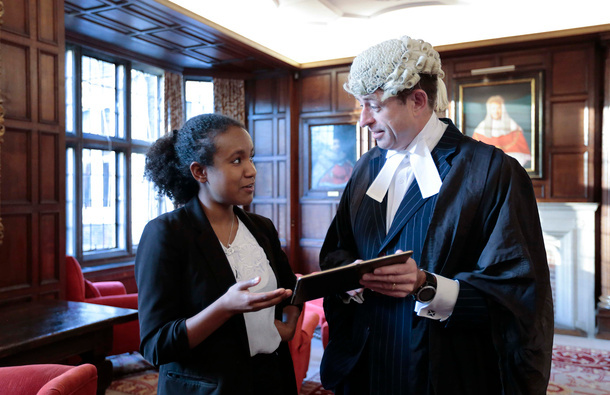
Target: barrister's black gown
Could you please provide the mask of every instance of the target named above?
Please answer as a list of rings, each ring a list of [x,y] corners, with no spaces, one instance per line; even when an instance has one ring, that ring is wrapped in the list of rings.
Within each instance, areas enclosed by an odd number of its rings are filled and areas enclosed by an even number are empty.
[[[460,292],[452,315],[445,323],[418,317],[413,312],[413,298],[391,298],[365,290],[365,303],[344,304],[337,295],[325,298],[325,311],[330,330],[330,341],[325,351],[321,367],[322,382],[326,388],[340,388],[361,355],[368,355],[365,371],[368,376],[367,384],[350,393],[375,394],[545,394],[550,372],[553,332],[553,310],[549,274],[537,206],[530,179],[520,164],[499,150],[462,135],[449,120],[443,119],[449,126],[432,154],[443,181],[439,194],[423,200],[416,181],[408,190],[387,236],[385,231],[386,199],[380,204],[364,194],[385,160],[385,151],[375,147],[360,159],[344,192],[335,218],[329,230],[320,255],[322,270],[354,261],[391,253],[398,249],[414,251],[414,258],[422,268],[460,282]]]

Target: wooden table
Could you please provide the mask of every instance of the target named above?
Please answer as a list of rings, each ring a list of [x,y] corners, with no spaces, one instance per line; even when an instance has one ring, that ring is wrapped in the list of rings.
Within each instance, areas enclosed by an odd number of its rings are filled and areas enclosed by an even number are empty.
[[[113,335],[113,325],[137,319],[137,310],[85,303],[54,300],[45,300],[0,307],[0,366],[9,366],[50,363],[60,363],[78,354],[85,362],[94,364],[98,370],[98,394],[103,394],[112,380],[112,363],[106,360],[106,355],[112,349]]]

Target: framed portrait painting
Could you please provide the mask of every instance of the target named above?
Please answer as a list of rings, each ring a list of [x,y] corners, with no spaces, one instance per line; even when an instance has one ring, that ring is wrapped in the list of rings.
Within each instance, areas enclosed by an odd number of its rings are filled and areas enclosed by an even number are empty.
[[[475,79],[471,78],[456,81],[455,97],[456,109],[456,122],[459,129],[465,134],[474,138],[502,149],[505,153],[514,158],[524,167],[532,178],[542,178],[542,131],[543,109],[542,72],[525,74],[505,74],[493,76],[480,76]]]
[[[366,135],[356,122],[330,119],[313,119],[305,121],[303,126],[307,145],[304,149],[303,158],[309,159],[302,162],[303,166],[304,180],[308,180],[304,193],[309,197],[338,197],[346,185],[352,173],[354,165],[364,151],[368,150],[368,145],[363,139],[363,134]]]

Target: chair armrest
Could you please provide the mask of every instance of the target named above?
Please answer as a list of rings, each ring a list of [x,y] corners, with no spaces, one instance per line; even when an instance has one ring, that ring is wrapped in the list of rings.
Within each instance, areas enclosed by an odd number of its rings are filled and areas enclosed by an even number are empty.
[[[101,281],[99,282],[92,282],[93,286],[98,290],[101,296],[118,295],[123,295],[127,294],[125,286],[122,282],[118,281]]]
[[[85,300],[85,302],[116,307],[135,309],[138,309],[138,293],[131,293],[133,294],[117,295],[105,296],[94,298],[90,298]]]
[[[91,395],[97,393],[97,380],[98,382],[97,368],[91,364],[87,363],[73,367],[69,370],[45,384],[37,393],[37,395],[55,395],[60,394],[83,395]]]
[[[319,315],[315,312],[305,311],[304,319],[301,330],[306,336],[306,339],[311,339],[319,321]]]

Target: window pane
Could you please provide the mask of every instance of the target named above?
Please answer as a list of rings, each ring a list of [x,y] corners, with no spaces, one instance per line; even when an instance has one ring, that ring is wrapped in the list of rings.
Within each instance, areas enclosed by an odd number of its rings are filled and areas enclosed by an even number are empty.
[[[125,97],[126,93],[125,84],[125,67],[122,65],[118,65],[117,68],[118,75],[117,82],[117,104],[116,109],[118,116],[118,126],[117,137],[122,138],[126,138],[125,131],[126,122],[125,119],[125,104],[126,100]]]
[[[75,202],[75,177],[74,148],[67,148],[66,153],[66,254],[74,256],[76,247],[75,243],[76,237]]]
[[[187,80],[185,84],[186,117],[189,119],[196,115],[207,113],[214,113],[214,103],[213,82],[207,81],[197,81]]]
[[[131,133],[132,139],[136,139],[148,141],[155,141],[160,135],[160,125],[159,76],[132,69],[131,72]]]
[[[116,99],[116,66],[112,63],[105,62],[91,57],[82,56],[82,118],[83,132],[87,133],[114,137],[117,135],[116,130],[116,110],[117,106]]]
[[[82,177],[83,197],[82,218],[83,224],[83,252],[107,249],[117,248],[117,213],[116,206],[117,202],[116,155],[114,151],[106,151],[90,149],[83,149],[82,159],[83,163],[83,173]]]
[[[131,157],[132,187],[132,199],[131,203],[132,217],[132,242],[135,247],[138,244],[143,230],[148,221],[156,217],[161,213],[166,211],[164,201],[159,198],[153,184],[144,177],[145,158],[145,154],[134,153]]]
[[[66,53],[65,85],[66,115],[66,133],[75,133],[74,122],[75,118],[74,87],[74,50],[67,50]]]

